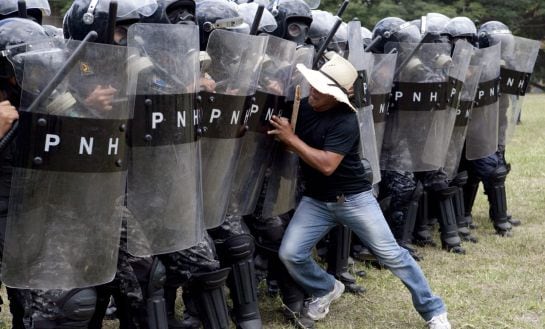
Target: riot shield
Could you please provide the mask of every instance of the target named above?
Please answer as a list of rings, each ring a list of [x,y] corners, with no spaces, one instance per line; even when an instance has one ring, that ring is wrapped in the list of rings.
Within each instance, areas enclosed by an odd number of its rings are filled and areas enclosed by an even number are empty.
[[[437,111],[433,113],[434,119],[434,129],[442,132],[443,139],[436,150],[426,144],[424,146],[424,160],[433,159],[438,158],[434,152],[441,152],[442,159],[440,158],[441,167],[444,167],[447,160],[448,151],[457,115],[461,92],[471,59],[474,52],[474,47],[465,40],[458,40],[455,44],[448,66],[448,72],[447,95],[446,112]],[[429,133],[436,137],[436,131],[430,131]],[[427,143],[430,143],[430,138],[426,138]]]
[[[271,160],[274,138],[266,133],[271,129],[269,122],[272,115],[288,115],[292,108],[286,102],[285,98],[291,78],[292,66],[297,43],[272,36],[269,36],[256,92],[254,104],[248,109],[246,123],[247,130],[245,135],[242,139],[241,154],[236,172],[230,200],[229,214],[238,215],[247,215],[253,213],[260,193],[266,170]]]
[[[460,97],[460,102],[457,109],[455,123],[447,154],[447,159],[444,167],[449,179],[455,178],[461,158],[466,136],[468,124],[471,117],[471,113],[473,108],[475,96],[482,69],[481,59],[477,56],[473,56],[471,64],[467,71]]]
[[[255,94],[258,79],[268,37],[260,37],[231,32],[223,30],[216,30],[211,33],[207,47],[207,52],[211,59],[210,67],[206,73],[217,83],[215,92],[200,91],[202,114],[202,127],[204,134],[202,141],[203,197],[204,209],[204,219],[206,228],[216,227],[223,222],[226,212],[239,157],[242,137],[245,131],[244,123],[246,107],[250,97]]]
[[[265,218],[270,218],[287,212],[295,208],[297,200],[298,170],[299,166],[299,158],[295,153],[288,151],[283,143],[275,142],[271,164],[267,171],[265,179],[262,188],[260,205],[256,211],[256,215]],[[295,68],[297,64],[301,63],[310,68],[314,57],[314,49],[310,47],[301,47],[296,50],[295,59],[292,65],[292,73],[289,88],[286,92],[288,100],[294,101],[295,93],[295,86],[301,85],[301,98],[308,97],[309,91],[308,84],[302,75]],[[288,113],[293,112],[289,108]]]
[[[500,91],[501,94],[499,102],[499,120],[498,141],[499,145],[506,145],[514,133],[515,129],[531,74],[533,71],[541,43],[537,41],[514,36],[515,46],[512,54],[502,54],[502,59],[505,64],[501,66],[500,74],[501,78]]]
[[[369,76],[369,87],[370,99],[373,111],[373,117],[375,133],[375,137],[377,144],[377,154],[380,160],[381,155],[387,116],[389,105],[390,96],[396,64],[397,54],[396,52],[389,54],[379,54],[369,53],[373,55],[371,59],[373,64]]]
[[[130,151],[127,190],[127,205],[130,215],[127,219],[127,245],[129,253],[140,257],[177,251],[194,246],[200,239],[203,231],[200,150],[200,143],[197,138],[196,129],[196,95],[199,76],[199,40],[198,27],[193,25],[149,24],[134,24],[128,29],[127,44],[131,50],[128,61],[134,78],[138,80],[135,97],[134,117],[130,126]]]
[[[498,44],[490,47],[477,50],[476,53],[481,59],[482,63],[482,70],[475,98],[475,103],[471,115],[471,119],[468,125],[466,139],[466,159],[473,160],[483,158],[496,152],[498,144],[498,111],[499,103],[498,101],[500,69],[500,49],[501,45]]]
[[[27,10],[32,9],[37,9],[41,10],[44,16],[50,16],[51,12],[49,4],[47,0],[26,0],[25,3]],[[0,15],[8,15],[18,11],[18,0],[3,0],[0,4]]]
[[[126,72],[127,47],[87,43],[75,62],[67,59],[80,43],[74,40],[67,42],[58,39],[58,48],[41,53],[25,55],[18,135],[15,142],[17,150],[15,155],[2,268],[2,280],[7,286],[20,288],[59,289],[92,286],[110,282],[114,277],[116,269],[126,177],[126,129],[131,109],[127,92],[130,88]],[[37,107],[28,105],[44,97],[38,96],[54,78],[58,70],[51,66],[65,62],[74,64],[68,72],[50,95]]]
[[[387,43],[385,49],[386,53],[395,48],[398,52],[394,84],[381,155],[381,169],[407,171],[414,172],[436,170],[444,165],[448,143],[454,122],[455,115],[454,108],[449,104],[454,101],[452,95],[456,95],[462,84],[456,79],[462,74],[449,75],[450,71],[463,71],[452,68],[459,62],[451,58],[451,45],[442,43],[424,43],[420,44],[398,43]]]
[[[358,72],[358,76],[354,84],[354,100],[357,110],[357,114],[360,131],[360,138],[361,156],[369,161],[373,174],[373,179],[372,184],[377,184],[380,180],[380,171],[375,128],[374,130],[373,109],[370,99],[368,84],[369,76],[373,63],[373,57],[371,53],[364,52],[363,41],[361,34],[361,25],[359,21],[352,21],[348,23],[348,32],[349,54],[348,59]]]

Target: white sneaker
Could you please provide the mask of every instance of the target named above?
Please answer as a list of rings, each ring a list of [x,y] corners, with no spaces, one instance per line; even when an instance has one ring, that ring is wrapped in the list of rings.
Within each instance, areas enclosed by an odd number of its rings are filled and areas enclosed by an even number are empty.
[[[445,312],[435,316],[430,320],[427,323],[429,329],[451,329],[451,325],[449,321],[448,322],[447,313]]]
[[[311,319],[315,321],[323,319],[329,311],[329,307],[331,302],[339,298],[343,293],[345,288],[344,284],[337,280],[335,282],[334,289],[329,293],[324,296],[320,297],[313,298],[309,304],[309,308],[307,314]]]

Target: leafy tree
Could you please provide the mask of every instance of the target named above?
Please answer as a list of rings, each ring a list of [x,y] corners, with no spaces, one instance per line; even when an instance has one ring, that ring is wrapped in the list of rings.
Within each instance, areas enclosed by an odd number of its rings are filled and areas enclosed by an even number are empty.
[[[545,81],[545,55],[543,51],[545,47],[545,0],[521,0],[517,1],[507,0],[482,0],[478,2],[467,0],[418,0],[414,1],[402,0],[352,0],[343,16],[344,22],[356,17],[361,21],[362,25],[372,30],[373,26],[382,18],[390,16],[400,17],[408,21],[420,18],[421,16],[431,12],[438,12],[450,17],[466,16],[475,21],[477,26],[482,23],[493,20],[501,21],[508,26],[514,34],[518,36],[542,41],[542,50],[539,55],[533,75],[533,84],[545,90],[545,83],[539,81]],[[342,2],[341,0],[322,0],[321,9],[335,13]]]

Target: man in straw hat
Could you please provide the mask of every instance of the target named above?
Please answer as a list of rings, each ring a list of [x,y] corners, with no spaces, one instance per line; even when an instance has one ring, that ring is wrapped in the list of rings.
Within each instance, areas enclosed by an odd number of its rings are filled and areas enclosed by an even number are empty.
[[[278,255],[292,276],[313,298],[309,305],[308,316],[315,320],[323,319],[328,314],[330,302],[339,298],[344,290],[344,285],[325,271],[313,260],[311,252],[316,243],[332,228],[339,223],[346,225],[361,238],[384,265],[400,278],[411,293],[414,306],[432,329],[451,329],[442,299],[433,294],[423,273],[408,251],[398,245],[389,228],[371,189],[371,183],[366,178],[359,154],[359,127],[354,106],[349,102],[348,93],[357,77],[357,70],[341,56],[335,55],[318,70],[311,70],[300,64],[296,66],[312,87],[308,99],[302,102],[295,134],[286,118],[274,117],[270,121],[274,129],[268,134],[274,134],[300,157],[305,190],[301,201],[284,235]]]

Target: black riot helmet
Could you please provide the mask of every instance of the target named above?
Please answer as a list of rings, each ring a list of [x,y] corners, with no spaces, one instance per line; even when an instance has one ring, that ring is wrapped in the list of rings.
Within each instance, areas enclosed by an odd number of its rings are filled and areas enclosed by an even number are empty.
[[[197,24],[196,11],[196,5],[194,0],[157,0],[158,7],[154,14],[148,17],[142,17],[140,21],[143,23],[152,23],[175,24]]]
[[[19,18],[7,18],[0,21],[0,60],[1,64],[0,77],[5,78],[15,75],[15,71],[21,69],[22,71],[22,67],[16,67],[18,63],[13,63],[8,60],[8,58],[13,58],[19,53],[25,52],[27,48],[23,45],[33,42],[42,41],[48,38],[48,36],[43,27],[37,23],[31,20]]]
[[[269,34],[276,30],[278,25],[274,17],[270,11],[265,8],[258,27],[258,34],[263,33]],[[239,14],[250,27],[252,25],[258,9],[259,4],[255,2],[249,3],[242,3],[238,5],[238,10]]]
[[[98,35],[96,43],[107,43],[108,19],[110,0],[75,0],[65,15],[63,23],[63,31],[66,38],[71,38],[77,40],[82,40],[91,31],[96,31]],[[116,21],[116,26],[121,25],[129,25],[138,22],[142,17],[148,17],[157,11],[158,5],[156,0],[117,0],[118,5]]]
[[[386,17],[378,22],[373,29],[373,40],[380,37],[380,41],[376,42],[370,51],[377,53],[383,53],[385,44],[389,42],[395,42],[418,43],[420,40],[420,31],[416,26],[398,17]]]
[[[501,55],[503,60],[509,59],[512,55],[514,51],[515,47],[515,40],[513,35],[509,28],[504,23],[497,21],[490,21],[481,25],[478,31],[478,36],[479,48],[485,48],[496,44],[501,42]]]
[[[477,30],[475,24],[467,17],[461,17],[453,17],[447,24],[444,29],[444,33],[449,37],[453,44],[456,40],[463,39],[471,44],[476,47],[478,46],[477,34]]]
[[[293,41],[302,46],[305,42],[313,19],[310,6],[304,0],[279,0],[273,2],[268,8],[275,17],[278,27],[272,34],[284,39]]]
[[[312,10],[313,20],[308,33],[308,38],[313,46],[318,50],[325,41],[335,23],[337,22],[338,18],[332,14],[328,12],[320,10]],[[340,25],[338,29],[328,45],[327,50],[334,51],[342,55],[346,49],[348,34],[346,23]]]
[[[442,14],[438,13],[429,13],[426,15],[421,17],[420,22],[420,31],[425,43],[448,43],[451,41],[445,33],[445,28],[451,19],[446,16]]]
[[[431,33],[440,34],[444,31],[444,27],[447,25],[450,20],[450,18],[442,14],[438,13],[429,13],[426,15],[421,17],[420,21],[421,27],[421,34],[423,35],[427,33]]]
[[[18,104],[21,91],[20,85],[23,72],[23,63],[20,55],[24,54],[27,50],[26,44],[43,41],[48,37],[42,26],[32,20],[19,18],[7,18],[0,21],[0,88],[7,94],[7,98],[13,103]],[[12,78],[17,77],[17,83],[14,84]]]
[[[197,2],[196,10],[200,36],[200,49],[204,51],[207,47],[208,39],[213,30],[218,29],[225,29],[236,32],[249,34],[250,30],[250,27],[238,13],[236,8],[237,4],[233,2],[229,2],[225,0],[206,0]]]
[[[43,16],[49,16],[51,12],[49,4],[47,0],[26,0],[27,17],[35,21],[41,25]],[[0,20],[11,17],[19,17],[18,0],[2,0],[0,3]]]
[[[362,26],[361,28],[361,32],[364,48],[365,48],[371,43],[372,39],[372,32],[367,28]]]

